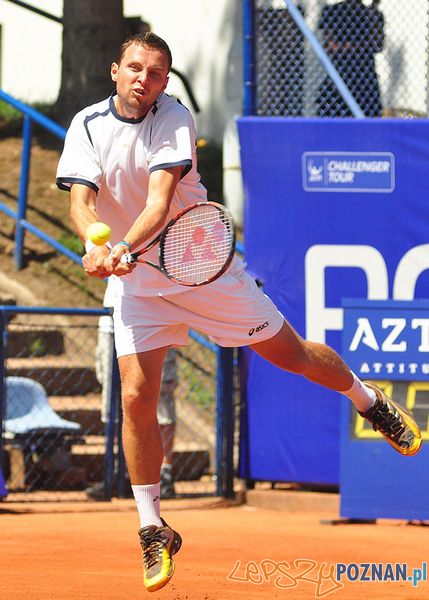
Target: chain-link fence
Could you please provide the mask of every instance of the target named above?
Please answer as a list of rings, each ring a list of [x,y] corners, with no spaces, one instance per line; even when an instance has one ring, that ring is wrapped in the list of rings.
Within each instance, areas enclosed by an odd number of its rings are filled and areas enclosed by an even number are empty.
[[[113,495],[118,493],[117,485],[121,472],[121,456],[123,472],[121,494],[129,495],[130,489],[121,451],[118,401],[114,415],[111,400],[120,396],[113,376],[112,344],[106,343],[106,334],[111,342],[112,334],[105,320],[111,317],[100,311],[95,316],[38,314],[16,315],[9,319],[3,333],[4,371],[2,461],[2,470],[7,482],[9,500],[80,499],[102,499],[107,469],[111,469],[110,479],[113,484]],[[217,354],[211,344],[202,344],[192,338],[187,347],[169,354],[163,376],[160,407],[158,413],[165,449],[169,448],[170,455],[173,495],[216,494],[216,394]],[[109,462],[109,447],[112,454]]]
[[[343,0],[339,1],[295,0],[295,4],[309,29],[313,32],[339,75],[366,116],[426,117],[428,113],[428,75],[429,3],[425,0]],[[286,0],[255,0],[256,113],[263,116],[344,117],[352,114],[332,79],[321,65],[314,48],[300,29],[288,8]]]

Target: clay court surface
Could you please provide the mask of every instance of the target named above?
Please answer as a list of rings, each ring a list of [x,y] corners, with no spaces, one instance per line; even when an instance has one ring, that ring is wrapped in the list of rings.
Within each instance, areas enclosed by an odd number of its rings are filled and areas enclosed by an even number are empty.
[[[333,563],[408,563],[409,569],[422,567],[422,563],[429,560],[429,530],[426,526],[409,525],[402,521],[380,521],[373,525],[321,525],[321,519],[338,518],[336,512],[315,509],[311,511],[269,510],[248,505],[226,506],[222,501],[207,498],[191,500],[174,500],[164,502],[163,516],[182,534],[184,542],[176,561],[176,573],[168,586],[155,593],[145,592],[142,581],[140,553],[137,538],[137,519],[132,500],[115,500],[111,503],[65,503],[45,504],[0,502],[0,600],[133,600],[148,598],[168,600],[301,599],[321,597],[345,599],[429,599],[429,582],[422,582],[415,589],[410,582],[344,582],[344,587],[335,589],[333,581],[328,579],[318,586],[297,576],[313,564],[313,569],[303,577],[316,580],[322,564],[326,563],[325,576]],[[264,565],[267,572],[283,560],[292,566],[282,575],[280,571],[263,581],[262,570]],[[309,560],[298,569],[292,567],[297,559]]]

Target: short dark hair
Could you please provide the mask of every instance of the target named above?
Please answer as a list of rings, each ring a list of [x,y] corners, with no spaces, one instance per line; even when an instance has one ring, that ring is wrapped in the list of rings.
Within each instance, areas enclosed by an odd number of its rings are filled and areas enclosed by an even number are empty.
[[[172,57],[170,49],[167,43],[153,32],[146,32],[144,33],[139,33],[129,36],[123,43],[120,48],[117,64],[119,65],[127,48],[134,44],[158,49],[166,55],[168,60],[169,71],[172,65]]]

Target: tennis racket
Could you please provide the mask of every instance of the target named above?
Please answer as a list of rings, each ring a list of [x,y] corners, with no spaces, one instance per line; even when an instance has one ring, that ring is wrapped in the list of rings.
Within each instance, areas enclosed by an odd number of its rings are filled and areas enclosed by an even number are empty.
[[[137,252],[124,254],[121,258],[121,262],[126,263],[142,262],[157,269],[172,281],[185,286],[200,286],[210,283],[222,275],[227,269],[231,262],[234,255],[236,234],[233,219],[229,212],[222,205],[212,202],[200,202],[187,207],[172,219],[165,227],[160,234],[145,247]],[[159,243],[159,265],[142,258],[144,254]]]

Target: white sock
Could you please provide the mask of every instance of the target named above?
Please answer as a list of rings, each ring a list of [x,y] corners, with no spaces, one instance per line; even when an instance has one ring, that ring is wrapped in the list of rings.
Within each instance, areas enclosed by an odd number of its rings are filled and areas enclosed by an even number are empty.
[[[341,393],[349,398],[359,412],[366,412],[375,402],[377,398],[375,392],[371,389],[364,385],[355,374],[351,372],[353,376],[354,380],[353,384],[350,389],[342,392]]]
[[[132,485],[132,490],[137,506],[141,528],[151,525],[162,526],[162,522],[160,518],[160,484],[159,482],[155,484],[143,485]]]

